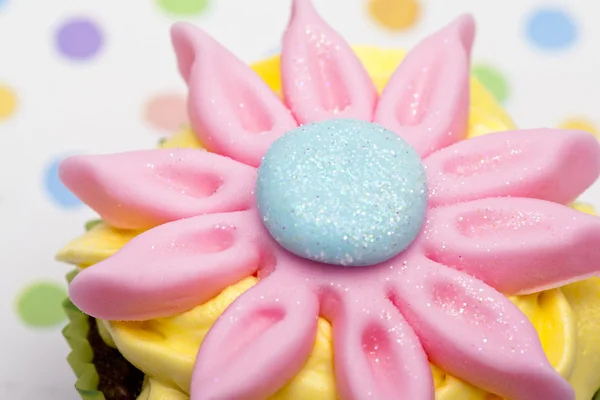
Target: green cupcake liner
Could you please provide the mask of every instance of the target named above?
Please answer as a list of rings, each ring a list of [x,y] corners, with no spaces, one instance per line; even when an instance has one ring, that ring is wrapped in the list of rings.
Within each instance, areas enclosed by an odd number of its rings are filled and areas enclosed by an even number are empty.
[[[77,391],[83,400],[106,400],[102,392],[98,390],[99,376],[92,362],[93,358],[93,350],[88,340],[89,326],[89,317],[78,309],[68,298],[63,303],[63,307],[68,317],[69,322],[62,332],[72,351],[68,355],[67,360],[75,374],[77,379],[75,385]],[[67,281],[70,283],[73,278],[77,275],[78,271],[74,270],[67,275]]]

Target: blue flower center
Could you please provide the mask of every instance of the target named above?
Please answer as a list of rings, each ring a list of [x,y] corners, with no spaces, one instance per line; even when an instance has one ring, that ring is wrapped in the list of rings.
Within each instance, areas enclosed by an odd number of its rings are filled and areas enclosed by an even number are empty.
[[[368,266],[386,261],[405,250],[418,235],[424,222],[427,205],[426,174],[420,157],[412,147],[394,133],[377,124],[351,119],[337,119],[302,126],[289,132],[273,143],[267,152],[259,168],[256,190],[258,209],[264,224],[274,239],[284,248],[300,257],[329,264],[348,266]]]

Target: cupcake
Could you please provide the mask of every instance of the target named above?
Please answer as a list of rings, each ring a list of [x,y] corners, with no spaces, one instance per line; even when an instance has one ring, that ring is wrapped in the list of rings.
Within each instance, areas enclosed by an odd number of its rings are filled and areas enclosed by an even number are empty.
[[[107,155],[73,156],[59,166],[62,182],[101,217],[87,225],[88,231],[59,251],[58,258],[77,267],[70,275],[70,298],[65,305],[71,320],[64,333],[73,350],[68,359],[78,377],[76,386],[83,399],[200,400],[274,399],[279,400],[392,400],[591,399],[600,385],[600,305],[600,221],[591,208],[575,201],[600,175],[600,145],[586,132],[549,129],[516,130],[507,114],[468,72],[475,27],[471,16],[462,16],[408,51],[351,47],[318,16],[309,0],[295,0],[280,55],[248,67],[199,28],[182,22],[171,31],[180,73],[188,85],[190,128],[173,136],[157,149]]]

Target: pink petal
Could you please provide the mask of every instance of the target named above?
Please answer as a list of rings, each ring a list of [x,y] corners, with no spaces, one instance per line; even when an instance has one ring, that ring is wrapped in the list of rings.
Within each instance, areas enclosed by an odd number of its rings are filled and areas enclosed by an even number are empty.
[[[261,262],[262,249],[255,236],[262,231],[255,210],[241,212],[201,216],[164,224],[139,235],[111,257],[80,272],[70,285],[70,298],[77,307],[91,316],[107,320],[143,320],[174,315],[186,311],[211,299],[227,286],[234,284],[256,272]]]
[[[319,306],[317,296],[302,282],[296,284],[281,280],[276,271],[239,297],[224,313],[211,329],[201,345],[193,372],[191,390],[191,400],[234,399],[266,399],[275,393],[296,375],[304,365],[312,349],[316,334]]]
[[[416,332],[432,363],[457,377],[506,399],[519,400],[543,399],[548,400],[565,400],[574,399],[573,389],[551,366],[544,353],[535,330],[531,324],[515,305],[494,289],[467,275],[423,258],[413,260],[399,274],[393,285],[393,300]]]
[[[245,64],[204,32],[190,24],[178,23],[172,29],[172,40],[178,60],[180,72],[189,85],[189,112],[193,129],[203,144],[213,151],[233,158],[249,165],[257,167],[270,144],[284,133],[296,127],[296,123],[287,109],[262,79]]]
[[[545,129],[500,132],[459,142],[427,157],[425,161],[428,176],[429,196],[429,205],[436,206],[489,197],[498,197],[505,196],[537,198],[566,204],[574,200],[597,179],[600,173],[600,147],[596,139],[588,132]]]
[[[197,215],[244,210],[250,208],[254,202],[255,169],[221,156],[203,151],[188,149],[164,149],[107,155],[75,156],[67,159],[61,163],[59,173],[61,179],[70,190],[97,212],[106,222],[115,227],[127,229],[145,229],[168,222]]]
[[[434,399],[434,386],[429,362],[414,332],[397,310],[387,299],[379,300],[369,296],[352,297],[348,296],[340,299],[338,307],[332,313],[334,356],[336,380],[341,400],[358,400],[370,398],[380,400],[417,399],[421,400]]]
[[[423,156],[427,155],[466,137],[469,105],[470,53],[475,29],[472,17],[465,14],[437,33],[423,41],[408,54],[392,76],[382,94],[375,112],[375,121],[395,132],[409,143]]]
[[[433,209],[428,216],[421,243],[427,256],[433,260],[466,272],[480,279],[504,294],[525,294],[556,287],[594,275],[600,271],[600,219],[555,203],[533,199],[511,198],[493,198]]]
[[[341,36],[330,27],[316,12],[310,0],[294,0],[291,20],[284,36],[281,57],[281,69],[283,90],[286,102],[300,124],[335,118],[354,118],[371,121],[377,97],[376,89],[367,72],[350,47]]]

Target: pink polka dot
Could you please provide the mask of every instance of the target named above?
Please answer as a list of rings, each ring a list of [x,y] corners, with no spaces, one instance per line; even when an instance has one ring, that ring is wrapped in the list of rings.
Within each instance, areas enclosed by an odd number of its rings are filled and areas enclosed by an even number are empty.
[[[168,133],[175,133],[188,123],[187,114],[186,99],[184,95],[172,93],[165,93],[154,96],[147,101],[144,107],[144,119],[152,126],[156,129]]]

